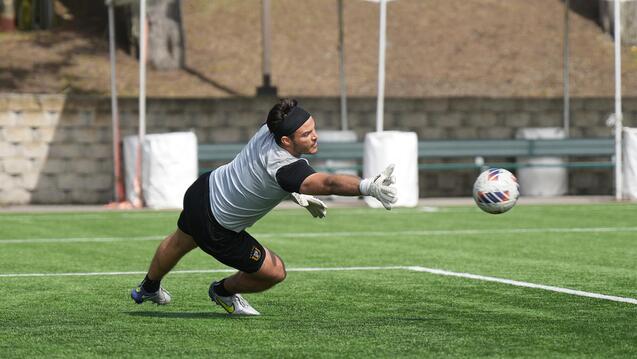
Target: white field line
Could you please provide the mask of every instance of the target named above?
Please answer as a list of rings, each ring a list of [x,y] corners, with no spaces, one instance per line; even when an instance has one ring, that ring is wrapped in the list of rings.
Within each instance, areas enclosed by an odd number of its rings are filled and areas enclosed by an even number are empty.
[[[505,284],[521,287],[539,289],[578,296],[625,303],[633,304],[637,305],[637,299],[633,298],[614,296],[565,288],[499,278],[466,273],[448,271],[440,269],[429,268],[418,266],[369,266],[367,267],[317,267],[295,268],[287,268],[288,272],[340,271],[363,271],[372,270],[376,271],[387,270],[406,270],[448,276]],[[131,272],[103,272],[57,273],[30,273],[0,274],[0,278],[33,277],[53,277],[76,276],[108,276],[131,275],[142,275],[147,273],[140,271],[135,271]],[[179,270],[170,272],[174,274],[213,273],[220,273],[233,272],[236,270],[228,269],[217,269],[215,270]]]
[[[628,303],[637,305],[637,299],[633,298],[613,296],[608,295],[565,288],[532,283],[512,280],[494,277],[485,276],[466,273],[453,272],[444,270],[415,266],[408,269],[419,272],[425,272],[433,274],[458,277],[483,281],[493,282],[522,287],[539,289],[578,296],[607,300],[611,301]]]
[[[100,237],[58,238],[45,238],[23,239],[10,239],[4,240],[0,239],[0,245],[5,244],[36,244],[40,243],[47,244],[65,243],[98,242],[110,242],[133,241],[147,241],[160,240],[165,238],[165,236],[142,236],[140,237]]]
[[[392,231],[380,231],[367,232],[363,231],[329,232],[279,233],[251,233],[257,238],[311,238],[334,237],[371,237],[404,235],[417,236],[465,235],[500,234],[522,234],[545,233],[606,233],[637,232],[637,227],[577,227],[573,228],[531,228],[487,229],[447,230]],[[27,239],[0,239],[0,245],[5,244],[40,243],[91,242],[145,241],[165,239],[165,236],[146,236],[136,237],[100,237],[92,238],[88,237],[72,238],[49,238]]]
[[[144,271],[131,271],[129,272],[80,272],[58,273],[26,273],[4,274],[0,274],[0,278],[31,277],[52,277],[75,276],[109,276],[132,275],[142,275],[148,273]],[[375,270],[410,270],[415,267],[401,266],[376,266],[368,267],[327,267],[287,268],[287,272],[301,272],[324,271],[352,271]],[[170,274],[183,274],[214,273],[237,272],[233,269],[210,269],[206,270],[179,270],[171,271]]]

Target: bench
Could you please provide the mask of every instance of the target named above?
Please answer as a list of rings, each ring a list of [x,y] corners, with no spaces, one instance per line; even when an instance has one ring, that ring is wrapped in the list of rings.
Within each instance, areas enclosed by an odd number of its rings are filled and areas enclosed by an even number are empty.
[[[550,139],[536,140],[522,139],[500,140],[444,140],[418,141],[419,170],[445,170],[478,169],[486,167],[496,167],[514,169],[525,167],[539,167],[556,166],[570,168],[610,168],[615,166],[612,157],[615,151],[613,138],[570,138],[566,139]],[[349,169],[360,170],[364,152],[364,142],[320,142],[319,153],[307,157],[317,170],[330,171],[337,169]],[[210,168],[202,164],[213,162],[228,162],[238,154],[245,144],[200,144],[198,150],[200,168]],[[514,162],[517,157],[569,157],[569,160],[557,165],[536,164]],[[324,164],[328,160],[354,162],[343,166],[332,166]],[[584,160],[598,157],[605,157],[605,159],[596,161]],[[494,162],[493,158],[509,160],[502,162]]]

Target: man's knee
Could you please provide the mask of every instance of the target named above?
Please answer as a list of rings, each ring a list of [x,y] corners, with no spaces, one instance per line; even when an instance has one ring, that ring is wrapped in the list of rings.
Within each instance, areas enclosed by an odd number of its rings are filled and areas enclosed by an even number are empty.
[[[178,229],[169,238],[171,246],[177,251],[186,253],[193,249],[197,246],[193,238],[189,235]]]
[[[264,260],[268,263],[265,263],[268,269],[266,273],[263,273],[268,281],[273,285],[281,282],[286,279],[287,273],[285,266],[281,258],[271,251],[268,250],[268,257]]]
[[[273,283],[276,284],[281,282],[284,281],[287,275],[287,273],[284,266],[282,266],[276,269],[278,270],[274,273],[273,274],[272,278],[271,278]]]

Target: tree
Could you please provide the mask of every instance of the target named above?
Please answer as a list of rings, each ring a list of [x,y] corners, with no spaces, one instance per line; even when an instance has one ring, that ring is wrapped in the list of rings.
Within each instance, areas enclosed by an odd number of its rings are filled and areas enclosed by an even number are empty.
[[[158,69],[177,69],[184,67],[185,58],[183,29],[181,19],[181,13],[180,0],[154,0],[148,2],[149,38],[149,47],[148,52],[150,62]]]
[[[183,68],[185,64],[185,42],[181,16],[181,4],[180,0],[147,0],[148,42],[148,61],[156,68],[162,70],[166,70]],[[126,5],[131,9],[122,13],[126,16],[130,16],[130,21],[126,21],[129,27],[126,29],[129,34],[128,38],[139,56],[140,33],[139,20],[139,0],[115,0],[114,5]]]

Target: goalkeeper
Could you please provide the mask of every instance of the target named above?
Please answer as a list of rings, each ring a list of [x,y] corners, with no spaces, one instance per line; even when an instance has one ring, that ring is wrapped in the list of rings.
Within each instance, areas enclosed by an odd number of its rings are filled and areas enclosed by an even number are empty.
[[[224,264],[237,269],[237,272],[219,281],[214,281],[209,288],[209,297],[231,315],[260,315],[240,294],[265,291],[286,278],[285,265],[279,256],[263,246],[245,230],[275,207],[284,199],[289,198],[305,208],[315,217],[325,217],[327,208],[324,203],[310,195],[374,196],[388,210],[396,199],[392,164],[382,173],[373,178],[361,179],[355,176],[316,172],[301,155],[318,153],[318,138],[313,117],[298,105],[295,99],[281,99],[270,111],[266,121],[243,149],[231,162],[201,176],[189,187],[184,196],[183,210],[179,217],[177,230],[161,242],[155,253],[146,276],[139,286],[131,290],[131,297],[138,305],[147,300],[158,304],[168,304],[172,297],[159,283],[186,253],[197,247]]]

